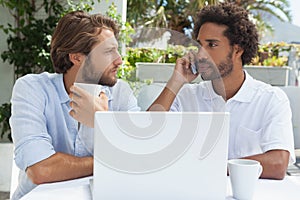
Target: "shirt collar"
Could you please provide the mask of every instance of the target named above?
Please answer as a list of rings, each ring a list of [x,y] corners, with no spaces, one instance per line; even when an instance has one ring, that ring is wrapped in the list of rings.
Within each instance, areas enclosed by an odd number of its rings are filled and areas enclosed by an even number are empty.
[[[216,94],[213,88],[212,82],[210,81],[205,81],[203,85],[205,88],[203,95],[203,98],[206,100],[210,100],[222,97],[220,95]]]
[[[60,99],[60,103],[65,103],[69,101],[70,101],[69,95],[68,94],[65,88],[63,80],[63,74],[53,74],[52,81],[58,93],[59,99]]]
[[[108,97],[108,101],[112,100],[113,99],[112,92],[112,87],[106,86],[102,86],[101,92],[102,90],[106,95]]]
[[[255,94],[255,89],[254,85],[255,85],[253,77],[250,75],[244,70],[245,76],[245,80],[242,85],[238,92],[230,99],[241,102],[251,102],[252,99]]]
[[[63,74],[53,74],[52,81],[55,86],[56,90],[57,90],[60,101],[60,103],[66,103],[70,101],[71,100],[65,88],[63,80]],[[103,85],[101,91],[103,91],[107,96],[109,101],[113,99],[112,92],[112,87],[104,86]]]
[[[250,102],[253,97],[255,93],[254,88],[254,79],[245,71],[244,70],[245,76],[245,80],[242,85],[238,92],[231,98],[233,100],[243,102]],[[207,100],[211,100],[213,99],[220,98],[220,95],[216,94],[213,88],[212,83],[211,81],[208,81],[204,83],[204,87],[206,87],[203,94],[203,98]]]

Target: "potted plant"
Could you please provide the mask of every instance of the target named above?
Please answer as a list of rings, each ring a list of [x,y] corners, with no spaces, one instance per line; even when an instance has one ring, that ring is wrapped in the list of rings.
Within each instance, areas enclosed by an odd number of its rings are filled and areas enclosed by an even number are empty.
[[[171,76],[173,72],[176,60],[184,55],[189,51],[197,49],[193,46],[189,47],[185,47],[181,45],[168,45],[167,49],[165,50],[154,48],[127,48],[126,62],[125,65],[130,66],[132,70],[131,75],[131,80],[139,81],[144,82],[142,81],[151,82],[160,82],[165,83]],[[200,81],[200,76],[196,81]]]
[[[259,45],[258,55],[253,59],[250,65],[245,66],[246,71],[256,79],[270,84],[276,86],[284,86],[288,85],[289,81],[289,73],[292,68],[288,66],[289,60],[289,54],[292,48],[297,48],[299,53],[299,46],[292,44],[288,44],[283,42],[277,43],[272,42],[265,44]]]

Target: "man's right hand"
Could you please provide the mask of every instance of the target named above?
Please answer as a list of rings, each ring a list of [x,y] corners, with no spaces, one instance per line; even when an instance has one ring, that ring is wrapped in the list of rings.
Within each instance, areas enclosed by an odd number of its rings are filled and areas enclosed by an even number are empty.
[[[94,113],[97,111],[108,111],[108,98],[104,92],[100,92],[99,96],[95,96],[91,95],[80,87],[72,86],[70,95],[72,100],[70,103],[72,110],[70,111],[70,115],[79,122],[91,128],[95,127],[94,126]]]
[[[172,76],[169,81],[174,81],[182,85],[186,83],[188,83],[192,81],[198,77],[199,73],[193,74],[191,70],[191,64],[194,63],[194,56],[191,52],[183,57],[176,60],[176,64]]]
[[[176,64],[173,73],[166,86],[171,92],[175,94],[175,96],[176,96],[181,87],[186,83],[188,83],[192,81],[198,77],[199,73],[193,74],[191,68],[191,64],[194,63],[194,59],[195,55],[191,52],[189,53],[183,57],[176,60]]]
[[[175,68],[171,77],[163,90],[156,100],[151,104],[147,110],[150,111],[169,111],[174,100],[177,94],[181,88],[185,83],[188,83],[195,79],[199,74],[200,73],[193,74],[190,68],[191,62],[193,62],[193,58],[191,54],[191,53],[181,58],[177,59],[176,63]]]

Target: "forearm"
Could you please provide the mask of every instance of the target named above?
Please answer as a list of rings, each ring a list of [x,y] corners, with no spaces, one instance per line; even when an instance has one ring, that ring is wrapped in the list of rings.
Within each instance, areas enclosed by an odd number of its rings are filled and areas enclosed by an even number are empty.
[[[167,83],[165,87],[161,93],[157,98],[149,107],[147,110],[148,111],[169,111],[172,104],[177,94],[181,88],[183,86],[184,82],[176,80],[175,78],[171,78]]]
[[[26,172],[28,176],[32,181],[33,183],[38,184],[53,182],[68,180],[82,177],[89,176],[93,174],[93,157],[76,157],[71,155],[60,153],[59,152],[46,159],[27,168]]]
[[[185,83],[188,83],[195,79],[200,74],[193,74],[190,69],[190,55],[188,55],[183,57],[176,60],[176,63],[175,68],[171,77],[166,86],[162,92],[158,97],[150,106],[147,110],[150,111],[169,111],[172,104],[177,94],[181,88]]]
[[[265,153],[251,156],[245,157],[247,159],[251,159],[256,160],[260,162],[263,168],[263,171],[260,178],[273,179],[278,179],[280,180],[284,178],[289,161],[289,152],[284,150],[272,150]]]

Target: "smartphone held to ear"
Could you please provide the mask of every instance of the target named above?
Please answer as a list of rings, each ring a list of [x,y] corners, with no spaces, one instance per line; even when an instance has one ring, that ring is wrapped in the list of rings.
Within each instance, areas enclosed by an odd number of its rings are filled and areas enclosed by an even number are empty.
[[[193,74],[198,74],[199,70],[198,71],[199,61],[197,57],[197,52],[193,51],[190,51],[188,55],[190,63],[190,69]]]
[[[198,61],[195,60],[194,62],[190,64],[190,68],[192,73],[195,74],[199,73],[198,72]]]

